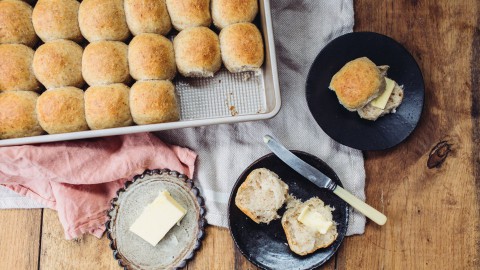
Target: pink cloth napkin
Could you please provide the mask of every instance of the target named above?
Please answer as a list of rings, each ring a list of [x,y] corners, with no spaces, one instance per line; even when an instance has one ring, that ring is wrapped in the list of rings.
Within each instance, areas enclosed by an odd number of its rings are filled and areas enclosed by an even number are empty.
[[[114,197],[116,192],[128,179],[149,169],[159,169],[166,168],[185,174],[191,178],[193,174],[196,155],[193,151],[177,146],[171,146],[164,143],[152,134],[146,133],[112,137],[45,144],[4,147],[0,147],[0,184],[22,195],[30,197],[38,201],[44,205],[57,211],[67,239],[77,238],[85,233],[90,233],[100,238],[105,230],[106,212],[109,208],[109,202]]]

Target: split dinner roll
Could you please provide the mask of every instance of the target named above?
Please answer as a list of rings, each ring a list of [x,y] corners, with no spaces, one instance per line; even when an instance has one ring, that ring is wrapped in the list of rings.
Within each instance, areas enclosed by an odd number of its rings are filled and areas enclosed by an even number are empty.
[[[29,91],[11,91],[0,93],[0,139],[5,139],[35,136],[39,135],[44,132],[38,122],[35,111],[35,105],[38,97],[37,93]]]
[[[128,48],[126,44],[116,41],[99,41],[91,43],[85,48],[82,60],[82,73],[85,80],[90,86],[117,83],[127,83],[130,79],[127,55]]]
[[[92,86],[87,89],[85,93],[85,110],[86,120],[90,129],[94,130],[111,128],[128,126],[133,123],[129,107],[129,88],[123,84],[110,84],[112,85],[96,86]]]
[[[32,68],[32,64],[34,56],[34,52],[31,48],[21,44],[0,44],[0,91],[17,90],[35,91],[39,89],[40,85],[34,75]]]
[[[229,71],[233,73],[237,72],[252,71],[256,70],[262,66],[264,59],[264,48],[261,33],[255,25],[251,23],[239,23],[228,26],[221,31],[220,36],[220,40],[223,63]]]
[[[171,80],[175,77],[176,71],[175,59],[173,46],[170,40],[160,35],[154,34],[140,34],[132,39],[128,48],[128,62],[131,76],[136,80],[147,80],[151,79],[162,80]]]
[[[180,31],[191,27],[206,26],[206,27],[210,26],[212,20],[210,13],[210,0],[166,0],[167,8],[171,18],[174,28]]]
[[[47,133],[52,134],[64,133],[88,130],[88,126],[85,118],[84,103],[84,94],[83,90],[73,87],[67,87],[63,88],[58,88],[45,91],[38,99],[36,105],[36,109],[39,122],[41,126]]]
[[[179,114],[174,86],[170,81],[162,80],[164,81],[137,81],[132,87],[130,93],[130,106],[133,119],[136,124],[142,125],[176,121],[179,120]]]
[[[80,5],[78,17],[79,21],[79,25],[82,35],[90,42],[104,40],[125,41],[130,35],[130,33],[126,21],[123,0],[83,0]]]
[[[349,111],[355,111],[362,108],[372,100],[381,94],[385,89],[385,73],[389,66],[383,66],[377,67],[377,65],[366,57],[362,57],[353,60],[344,65],[333,77],[330,83],[329,88],[335,92],[340,103]]]
[[[39,0],[34,7],[32,15],[33,27],[40,38],[45,42],[58,39],[69,39],[78,42],[82,41],[83,38],[81,34],[78,22],[78,12],[80,4],[75,0]]]
[[[178,70],[184,77],[213,77],[215,72],[219,70],[221,66],[221,57],[219,39],[217,35],[213,31],[206,27],[193,27],[181,31],[175,38],[173,42],[174,44],[175,57]]]
[[[33,69],[36,77],[47,89],[68,86],[80,87],[84,85],[84,81],[82,75],[82,58],[83,50],[81,46],[70,40],[56,40],[42,44],[36,51],[33,60]]]
[[[20,43],[31,47],[35,45],[38,40],[38,38],[34,30],[32,22],[32,7],[25,2],[13,0],[2,0],[0,3],[0,44],[11,43]]]
[[[124,5],[127,25],[133,35],[138,35],[142,33],[153,33],[163,35],[165,35],[169,33],[172,27],[170,16],[169,16],[165,0],[125,0]]]
[[[244,22],[252,22],[256,16],[258,12],[258,0],[212,0],[211,4],[212,6],[212,12],[213,22],[216,27],[220,29],[232,24]]]

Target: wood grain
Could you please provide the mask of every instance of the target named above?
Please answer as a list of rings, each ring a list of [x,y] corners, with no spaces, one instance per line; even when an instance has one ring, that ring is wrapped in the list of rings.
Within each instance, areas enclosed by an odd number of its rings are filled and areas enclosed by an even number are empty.
[[[38,264],[41,229],[41,221],[42,209],[36,209],[34,210],[4,210],[0,211],[0,269],[38,269]]]
[[[480,207],[480,16],[477,16],[477,26],[473,35],[472,47],[471,70],[472,108],[472,113],[471,111],[472,118],[473,130],[472,135],[473,149],[472,153],[473,157],[473,165],[474,179],[476,179],[476,195],[477,199],[476,204],[479,209]],[[478,257],[480,246],[480,241],[477,241],[477,257],[475,265],[477,269],[480,268],[480,261]],[[480,223],[477,219],[476,229],[480,232]],[[477,15],[480,11],[480,7],[477,7]]]
[[[219,228],[211,226],[207,226],[206,231],[206,237],[202,243],[202,247],[195,256],[193,260],[188,265],[188,269],[208,269],[212,270],[233,269],[235,264],[233,241],[228,230],[223,228]]]
[[[479,171],[478,152],[479,137],[472,136],[473,129],[478,129],[478,113],[472,113],[472,91],[478,100],[478,77],[476,89],[472,89],[472,75],[478,76],[478,69],[473,71],[470,63],[479,63],[478,54],[474,55],[471,48],[478,48],[478,38],[474,39],[474,33],[478,33],[479,2],[474,0],[464,1],[372,1],[356,1],[356,30],[381,32],[392,37],[404,45],[414,56],[422,69],[426,86],[426,100],[424,113],[417,129],[405,143],[388,151],[366,153],[367,201],[372,205],[384,211],[389,218],[385,227],[379,227],[369,223],[364,236],[348,238],[342,259],[342,269],[478,269],[480,232],[478,227],[479,213],[478,188],[474,172]],[[430,149],[442,140],[447,140],[452,146],[453,151],[440,168],[428,169],[426,165]],[[362,246],[362,252],[357,251]]]
[[[43,216],[43,222],[42,241],[40,257],[40,268],[47,270],[67,269],[72,270],[79,269],[100,269],[105,270],[109,269],[116,270],[121,269],[113,258],[108,239],[105,236],[100,240],[90,235],[86,235],[82,239],[69,241],[65,240],[64,233],[56,212],[45,208]]]

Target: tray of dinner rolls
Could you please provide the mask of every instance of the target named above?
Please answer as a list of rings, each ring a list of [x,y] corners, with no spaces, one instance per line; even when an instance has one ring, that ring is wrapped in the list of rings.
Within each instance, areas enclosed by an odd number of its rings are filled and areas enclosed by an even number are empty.
[[[40,0],[36,1],[0,0],[0,146],[39,143],[106,136],[267,119],[273,117],[280,110],[280,94],[269,0]]]

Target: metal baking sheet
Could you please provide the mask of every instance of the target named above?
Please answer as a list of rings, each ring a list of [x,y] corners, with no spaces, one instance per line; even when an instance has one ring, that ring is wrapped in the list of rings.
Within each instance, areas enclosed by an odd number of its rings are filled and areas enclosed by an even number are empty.
[[[249,121],[261,120],[271,118],[277,114],[280,109],[281,104],[278,80],[277,67],[269,0],[259,0],[260,13],[258,25],[263,35],[265,47],[265,61],[262,69],[257,72],[229,73],[224,67],[211,78],[185,78],[178,75],[174,81],[180,108],[180,121],[176,122],[96,130],[50,135],[44,135],[22,138],[0,140],[0,146],[29,144],[108,136],[142,132],[150,132],[173,129]]]

